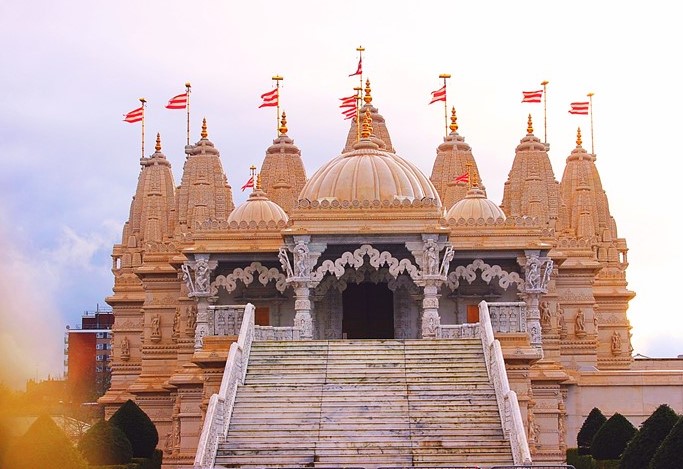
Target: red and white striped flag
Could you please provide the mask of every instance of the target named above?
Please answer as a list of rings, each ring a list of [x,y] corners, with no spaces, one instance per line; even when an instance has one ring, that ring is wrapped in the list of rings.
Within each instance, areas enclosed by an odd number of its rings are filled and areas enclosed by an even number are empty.
[[[124,115],[124,121],[130,123],[134,123],[139,122],[143,120],[144,112],[144,107],[142,106],[138,108],[131,111]]]
[[[543,90],[539,90],[535,91],[523,91],[523,98],[521,102],[524,103],[540,103],[543,95]]]
[[[574,102],[570,104],[570,110],[568,111],[570,114],[587,115],[588,115],[589,111],[589,102]]]
[[[266,107],[273,107],[279,105],[279,96],[278,87],[272,90],[261,95],[263,101],[259,108]]]
[[[355,108],[357,104],[357,95],[353,95],[348,97],[340,98],[341,103],[339,107],[341,108],[348,107],[353,107]]]
[[[188,92],[175,96],[169,100],[165,107],[168,109],[184,109],[187,107],[188,99]]]
[[[361,75],[362,73],[362,56],[359,60],[356,72],[353,73],[349,75],[349,77]]]
[[[469,183],[469,174],[470,173],[466,172],[461,175],[455,177],[453,181],[453,183]]]
[[[241,187],[241,191],[243,191],[248,188],[253,188],[254,186],[254,176],[252,175],[246,183]]]
[[[343,111],[342,110],[342,114],[345,116],[345,120],[351,119],[357,116],[357,110],[354,106],[354,108],[347,109]]]
[[[428,103],[431,104],[440,101],[446,101],[446,85],[443,86],[443,87],[435,91],[431,92],[432,98],[432,100]]]

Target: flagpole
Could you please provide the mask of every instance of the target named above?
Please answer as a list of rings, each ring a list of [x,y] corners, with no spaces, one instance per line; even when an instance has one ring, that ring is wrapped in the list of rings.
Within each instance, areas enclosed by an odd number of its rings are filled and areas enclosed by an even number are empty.
[[[279,89],[280,85],[279,84],[282,79],[283,81],[283,77],[278,75],[272,76],[272,80],[276,81],[277,95],[277,105],[276,128],[276,138],[279,137],[280,117],[280,98]]]
[[[360,44],[356,49],[359,54],[359,60],[360,68],[358,94],[359,98],[357,108],[357,114],[356,118],[357,124],[357,141],[360,141],[361,134],[360,109],[363,96],[363,77],[362,58],[362,54],[366,49]]]
[[[366,49],[361,46],[360,46],[355,49],[359,52],[359,64],[362,64],[362,54],[364,50]],[[363,74],[362,65],[361,67],[361,71],[359,79],[359,85],[362,91],[363,85]]]
[[[546,148],[548,143],[547,136],[547,102],[546,104],[547,96],[547,84],[549,84],[549,81],[545,80],[544,81],[540,83],[543,87],[544,121],[544,143],[546,144]]]
[[[185,84],[187,96],[187,103],[186,107],[187,111],[187,144],[189,147],[190,143],[190,96],[191,86],[190,82],[186,82]]]
[[[145,142],[145,129],[144,112],[146,100],[145,98],[138,98],[141,103],[142,110],[141,131],[141,148],[142,158],[146,157],[145,156],[145,150],[144,146]]]
[[[594,94],[593,92],[589,92],[587,95],[589,98],[589,108],[590,116],[591,138],[591,154],[595,155],[594,149],[593,130],[593,113],[592,98]]]
[[[360,109],[362,97],[362,92],[363,88],[361,87],[354,87],[354,91],[356,91],[356,111],[357,137],[357,141],[361,140],[360,139],[360,130],[361,132],[360,125]]]
[[[445,95],[446,99],[444,99],[444,114],[445,132],[445,136],[448,137],[448,115],[447,96],[447,92]],[[446,81],[449,77],[450,79],[452,75],[444,73],[439,75],[439,78],[442,78],[444,83],[444,91],[446,91],[447,82]]]

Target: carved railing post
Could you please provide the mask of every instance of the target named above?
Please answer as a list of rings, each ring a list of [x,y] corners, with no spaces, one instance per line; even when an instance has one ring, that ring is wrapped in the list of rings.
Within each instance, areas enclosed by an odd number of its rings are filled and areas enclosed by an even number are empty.
[[[525,280],[524,285],[524,293],[526,297],[527,307],[527,329],[530,336],[530,341],[532,346],[542,351],[542,344],[540,303],[540,299],[543,294],[547,293],[550,278],[553,268],[553,261],[547,257],[539,258],[539,251],[526,251],[526,263],[524,267]]]

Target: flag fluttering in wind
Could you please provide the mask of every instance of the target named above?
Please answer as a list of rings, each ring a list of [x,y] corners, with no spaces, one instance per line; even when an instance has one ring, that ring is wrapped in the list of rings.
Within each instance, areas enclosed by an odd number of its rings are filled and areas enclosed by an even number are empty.
[[[523,98],[521,102],[524,103],[541,103],[542,98],[543,94],[543,90],[538,90],[536,91],[523,91]]]
[[[278,88],[276,88],[271,91],[265,93],[261,95],[263,101],[259,108],[268,107],[274,107],[279,105],[279,95]]]
[[[354,73],[350,74],[349,77],[355,76],[362,75],[362,57],[360,57],[359,60],[358,64],[357,69]]]
[[[358,95],[353,95],[343,98],[339,98],[341,102],[339,107],[342,108],[342,113],[345,117],[345,120],[351,119],[356,116],[357,110],[357,103]]]
[[[169,100],[165,107],[168,109],[186,109],[188,101],[188,94],[186,91],[185,93],[175,96]]]
[[[570,104],[570,110],[568,111],[570,114],[587,115],[589,114],[589,102],[574,102]]]
[[[248,188],[253,188],[254,186],[254,176],[252,175],[245,184],[241,187],[241,191],[243,191]]]
[[[453,181],[453,183],[469,183],[469,173],[467,172],[455,177]]]
[[[442,101],[446,102],[446,85],[443,86],[443,87],[437,90],[431,92],[432,98],[429,104],[432,104],[436,102]]]
[[[142,106],[140,107],[135,109],[131,111],[124,115],[124,121],[130,123],[134,123],[139,122],[143,120],[144,112],[144,107]]]

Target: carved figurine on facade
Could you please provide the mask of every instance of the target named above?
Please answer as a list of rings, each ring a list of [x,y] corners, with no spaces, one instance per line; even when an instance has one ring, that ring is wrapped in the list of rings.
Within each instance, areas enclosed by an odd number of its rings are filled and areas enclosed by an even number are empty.
[[[121,349],[121,359],[125,361],[129,360],[130,356],[130,345],[129,341],[127,337],[123,337],[123,338],[120,343]]]
[[[191,274],[190,275],[189,267],[186,263],[181,266],[182,274],[183,272],[182,277],[183,281],[185,284],[189,293],[194,293],[195,289]]]
[[[195,292],[200,293],[208,293],[209,291],[210,270],[209,265],[207,259],[199,258],[201,259],[197,259],[195,269]]]
[[[611,338],[611,351],[613,355],[617,355],[621,353],[621,338],[620,334],[616,331],[614,331]]]
[[[579,309],[576,315],[575,320],[575,333],[578,337],[582,337],[586,335],[585,328],[585,316],[583,310]]]
[[[558,326],[561,339],[567,338],[566,337],[567,333],[567,329],[565,319],[565,313],[563,308],[559,307],[558,308]]]
[[[186,308],[186,335],[190,337],[194,337],[195,333],[197,310],[196,305],[191,305]]]
[[[539,290],[541,285],[540,260],[536,257],[529,257],[527,261],[525,269],[525,286],[527,290]]]
[[[551,313],[549,304],[546,300],[540,303],[540,310],[542,326],[546,328],[551,328]]]
[[[441,265],[439,275],[446,277],[448,274],[450,266],[450,262],[451,262],[454,256],[454,251],[451,246],[447,246],[443,257]]]
[[[173,322],[172,337],[176,339],[179,335],[180,321],[180,309],[181,308],[177,307],[175,313]]]
[[[305,277],[309,276],[310,272],[309,261],[309,249],[307,245],[303,242],[299,241],[296,245],[294,249],[294,275],[297,277]]]
[[[293,277],[294,275],[291,263],[285,247],[281,247],[279,250],[278,256],[282,269],[286,274],[288,278]]]
[[[151,319],[151,340],[155,341],[159,341],[161,338],[161,328],[160,321],[161,323],[161,318],[159,314],[154,314]]]
[[[438,257],[438,247],[435,241],[429,238],[425,243],[424,252],[423,265],[424,275],[437,275]]]

